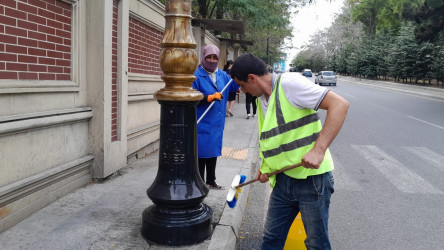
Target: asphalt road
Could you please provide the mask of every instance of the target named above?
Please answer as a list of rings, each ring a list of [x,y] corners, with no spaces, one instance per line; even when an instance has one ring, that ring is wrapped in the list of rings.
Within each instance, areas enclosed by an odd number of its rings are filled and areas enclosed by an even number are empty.
[[[330,148],[335,162],[335,192],[332,197],[329,226],[332,249],[444,249],[444,154],[444,98],[437,98],[421,94],[421,89],[402,90],[396,87],[377,87],[342,80],[340,78],[336,87],[328,87],[348,100],[351,104],[347,119],[342,130]],[[268,185],[258,183],[253,185],[250,191],[249,201],[238,241],[238,249],[260,249],[263,225],[270,189]],[[325,111],[320,111],[321,117],[325,116]]]

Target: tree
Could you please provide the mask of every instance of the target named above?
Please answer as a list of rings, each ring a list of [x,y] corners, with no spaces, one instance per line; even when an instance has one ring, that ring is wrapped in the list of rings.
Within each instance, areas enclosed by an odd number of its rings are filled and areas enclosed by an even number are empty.
[[[326,34],[328,36],[327,51],[327,59],[329,68],[342,74],[353,74],[346,69],[351,67],[348,65],[347,58],[353,53],[359,53],[357,50],[360,46],[364,35],[362,22],[353,22],[351,11],[352,6],[345,4],[340,14],[335,19],[331,26],[327,29]]]
[[[415,0],[417,1],[412,1],[408,4],[409,0],[405,4],[405,9],[402,14],[403,18],[406,20],[414,21],[416,26],[415,29],[415,36],[418,41],[431,41],[435,39],[436,35],[444,29],[444,0],[421,0],[423,1]]]
[[[246,30],[245,39],[254,41],[254,45],[246,48],[249,52],[254,54],[266,61],[272,64],[280,60],[282,56],[282,46],[285,39],[291,37],[291,29],[289,19],[291,6],[312,1],[301,0],[297,1],[283,0],[193,0],[193,16],[205,18],[227,19],[236,20],[241,20],[245,22]],[[224,37],[231,36],[231,34],[220,34]],[[268,51],[266,48],[268,43],[269,45]]]
[[[376,55],[374,49],[374,36],[372,35],[368,35],[363,41],[360,47],[360,49],[357,53],[359,61],[359,65],[363,65],[360,68],[360,73],[365,76],[370,78],[374,78],[377,74],[376,73],[376,62],[377,64]]]
[[[372,35],[376,34],[376,26],[377,28],[379,14],[382,9],[384,9],[384,5],[387,4],[387,0],[348,0],[349,5],[352,6],[351,12],[352,14],[352,18],[355,22],[359,21],[364,24],[364,29],[367,34],[372,34]]]
[[[391,65],[390,70],[390,74],[397,79],[401,79],[405,81],[414,77],[413,73],[416,67],[416,63],[418,60],[418,45],[415,40],[413,32],[414,28],[412,23],[406,22],[401,26],[399,34],[390,48],[389,64]]]
[[[426,42],[419,45],[418,44],[418,49],[417,60],[415,64],[415,66],[413,70],[413,74],[415,77],[415,83],[418,83],[418,80],[425,79],[429,79],[429,83],[430,85],[431,71],[431,67],[433,60],[432,55],[433,47],[432,43]]]
[[[444,31],[438,34],[433,47],[434,47],[432,53],[432,62],[430,68],[430,75],[439,82],[440,80],[444,88]]]
[[[348,70],[348,67],[349,59],[356,49],[353,45],[349,44],[348,43],[345,47],[340,50],[336,52],[333,58],[334,63],[333,64],[333,70],[341,74],[346,74],[344,75],[352,74],[352,72]]]
[[[311,68],[311,62],[307,55],[305,55],[306,53],[307,52],[303,51],[299,53],[298,53],[295,58],[294,57],[291,63],[297,70],[298,71],[302,71],[302,70],[307,68]]]
[[[355,76],[359,74],[360,74],[360,67],[359,58],[357,53],[353,51],[347,58],[346,61],[347,72],[352,75]]]
[[[376,34],[375,39],[375,46],[374,48],[378,56],[377,62],[376,69],[378,76],[383,76],[385,80],[389,73],[390,64],[388,55],[390,54],[390,46],[388,45],[392,44],[394,39],[393,34],[393,30],[388,29],[390,30],[385,30]]]
[[[399,81],[415,80],[415,84],[422,79],[431,83],[432,78],[444,83],[444,0],[347,0],[341,14],[337,16],[332,26],[311,39],[310,44],[306,45],[304,51],[297,55],[297,62],[309,62],[310,68],[315,68],[325,62],[324,66],[334,70],[342,74],[363,75],[367,77],[392,77]]]

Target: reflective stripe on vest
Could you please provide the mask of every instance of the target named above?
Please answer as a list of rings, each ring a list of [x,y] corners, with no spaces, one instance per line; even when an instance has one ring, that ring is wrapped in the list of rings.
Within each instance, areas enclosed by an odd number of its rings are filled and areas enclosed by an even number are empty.
[[[298,148],[306,146],[311,144],[316,141],[317,137],[318,137],[319,133],[315,133],[311,135],[297,140],[293,141],[290,143],[283,144],[275,148],[269,150],[263,151],[262,152],[262,153],[265,159],[266,158],[271,157],[279,154],[283,152],[294,150]]]

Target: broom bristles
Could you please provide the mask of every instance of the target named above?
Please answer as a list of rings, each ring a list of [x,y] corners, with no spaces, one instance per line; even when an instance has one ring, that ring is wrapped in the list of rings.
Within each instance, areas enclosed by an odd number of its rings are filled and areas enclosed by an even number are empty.
[[[236,175],[233,181],[228,194],[227,197],[227,203],[230,208],[234,208],[236,205],[238,197],[238,195],[241,191],[241,188],[235,189],[236,186],[245,182],[246,180],[246,176],[244,175]]]
[[[245,175],[240,175],[240,180],[238,185],[241,184],[243,184],[246,180],[247,176]]]

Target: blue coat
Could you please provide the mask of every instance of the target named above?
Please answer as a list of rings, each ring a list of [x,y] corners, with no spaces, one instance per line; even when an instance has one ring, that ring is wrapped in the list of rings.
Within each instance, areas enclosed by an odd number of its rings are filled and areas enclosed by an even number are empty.
[[[233,80],[230,85],[222,94],[224,98],[219,102],[215,100],[215,103],[209,111],[199,123],[197,126],[198,154],[198,158],[209,158],[221,156],[223,133],[225,121],[226,107],[229,91],[235,92],[240,88]],[[200,65],[194,74],[197,79],[193,82],[192,87],[197,90],[203,93],[205,96],[220,92],[231,79],[226,72],[219,69],[216,73],[216,77],[217,87],[212,81],[207,72]],[[200,102],[197,107],[197,121],[211,104],[206,102]]]

